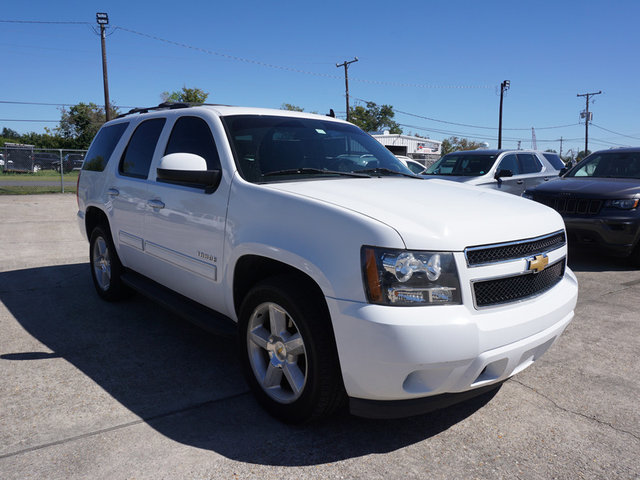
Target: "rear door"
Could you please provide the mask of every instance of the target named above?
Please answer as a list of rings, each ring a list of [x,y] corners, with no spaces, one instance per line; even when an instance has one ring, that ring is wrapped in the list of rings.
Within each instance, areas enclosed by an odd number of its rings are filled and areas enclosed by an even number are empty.
[[[544,166],[540,159],[533,153],[518,153],[518,158],[521,177],[520,177],[524,182],[524,184],[520,194],[525,190],[533,187],[551,178],[550,174]]]
[[[148,179],[151,162],[157,146],[158,139],[166,122],[166,118],[153,118],[142,122],[137,126],[128,143],[119,161],[113,184],[108,186],[107,193],[110,200],[111,226],[113,237],[118,246],[118,251],[120,258],[124,265],[144,274],[146,270],[144,252],[144,232],[143,228],[145,214],[148,209]]]

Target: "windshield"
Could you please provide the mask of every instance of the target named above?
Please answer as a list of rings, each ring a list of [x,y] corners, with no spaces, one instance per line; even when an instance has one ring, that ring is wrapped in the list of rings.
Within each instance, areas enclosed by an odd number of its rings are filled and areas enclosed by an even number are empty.
[[[589,177],[612,178],[640,178],[640,152],[618,152],[613,151],[609,152],[596,153],[586,158],[565,175],[567,177]]]
[[[315,178],[320,176],[338,178],[342,176],[367,178],[371,175],[413,175],[392,153],[376,140],[355,126],[327,120],[276,116],[239,115],[223,117],[241,176],[248,181],[257,183]]]
[[[480,176],[485,174],[491,169],[498,155],[484,154],[470,154],[462,152],[453,152],[442,157],[427,169],[423,174],[436,175],[463,176]]]

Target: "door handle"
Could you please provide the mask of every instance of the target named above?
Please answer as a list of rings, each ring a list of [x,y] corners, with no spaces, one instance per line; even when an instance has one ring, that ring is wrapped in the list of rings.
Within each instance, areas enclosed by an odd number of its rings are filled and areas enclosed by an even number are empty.
[[[525,182],[522,180],[517,180],[517,184],[519,185],[521,185]]]
[[[156,199],[152,199],[147,202],[148,206],[149,206],[154,209],[161,209],[165,207],[165,204],[160,200]]]
[[[114,197],[119,195],[119,190],[115,188],[110,188],[107,190],[107,194],[110,196],[114,196]]]

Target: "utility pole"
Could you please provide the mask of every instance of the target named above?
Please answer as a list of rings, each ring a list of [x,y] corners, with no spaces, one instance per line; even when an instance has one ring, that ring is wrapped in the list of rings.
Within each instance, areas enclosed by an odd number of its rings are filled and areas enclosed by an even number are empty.
[[[586,101],[585,120],[585,147],[584,151],[586,157],[588,150],[588,126],[590,121],[589,106],[589,100],[591,96],[593,96],[603,93],[600,91],[596,92],[581,94],[577,94],[577,97],[586,97]]]
[[[498,149],[502,149],[502,122],[503,100],[504,92],[510,88],[510,80],[506,80],[501,83],[500,99],[499,116],[499,121],[498,144]]]
[[[111,120],[109,95],[107,69],[106,51],[105,36],[105,26],[109,24],[108,13],[100,12],[96,14],[96,20],[100,28],[102,59],[104,93],[105,103],[105,116],[107,121]]]
[[[348,65],[352,63],[354,63],[358,61],[358,57],[353,57],[355,58],[351,61],[345,61],[341,64],[336,64],[336,67],[344,67],[345,73],[345,79],[346,99],[346,120],[349,121],[349,98],[348,75]]]
[[[563,140],[563,137],[561,137],[560,140],[560,146],[559,155],[561,158],[562,154]]]

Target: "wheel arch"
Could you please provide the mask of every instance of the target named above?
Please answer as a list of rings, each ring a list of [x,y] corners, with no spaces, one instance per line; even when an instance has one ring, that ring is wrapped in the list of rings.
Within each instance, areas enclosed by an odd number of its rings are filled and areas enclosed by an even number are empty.
[[[239,315],[241,305],[243,300],[252,287],[264,280],[279,276],[289,276],[294,277],[310,291],[326,311],[327,318],[329,318],[329,310],[325,300],[323,291],[315,280],[307,274],[297,268],[290,265],[274,259],[258,255],[247,254],[239,258],[234,267],[233,280],[233,304],[236,314]]]
[[[108,218],[104,211],[96,207],[87,207],[85,214],[85,226],[87,238],[90,238],[93,230],[96,226],[100,225],[104,225],[107,229],[109,234],[111,234],[109,222]]]

